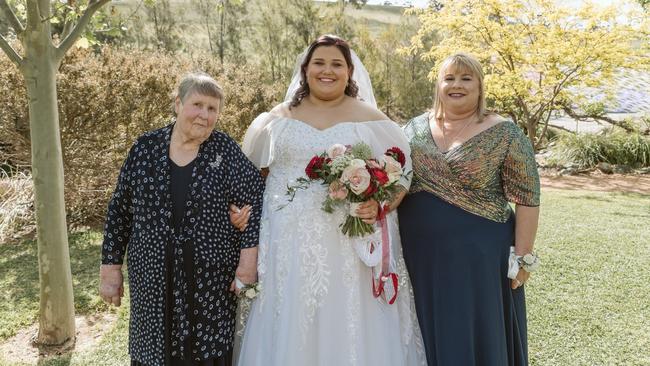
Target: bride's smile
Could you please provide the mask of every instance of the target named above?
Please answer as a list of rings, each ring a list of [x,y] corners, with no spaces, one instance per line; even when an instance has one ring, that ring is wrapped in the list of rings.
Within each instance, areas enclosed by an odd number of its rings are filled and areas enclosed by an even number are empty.
[[[349,67],[341,51],[336,46],[326,46],[317,48],[314,52],[311,60],[307,66],[306,72],[307,80],[312,95],[322,100],[331,100],[343,96],[349,77]]]

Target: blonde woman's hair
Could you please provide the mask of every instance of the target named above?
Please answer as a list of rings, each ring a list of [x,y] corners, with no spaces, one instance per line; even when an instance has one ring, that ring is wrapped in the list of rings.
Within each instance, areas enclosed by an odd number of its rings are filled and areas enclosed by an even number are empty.
[[[479,118],[479,122],[483,121],[484,117],[490,113],[486,108],[484,81],[484,74],[480,62],[474,57],[468,54],[462,53],[456,53],[443,60],[439,65],[434,97],[433,114],[437,120],[443,119],[443,107],[440,92],[440,85],[444,77],[443,73],[451,66],[470,74],[477,78],[479,82],[479,98],[476,111],[476,114]]]

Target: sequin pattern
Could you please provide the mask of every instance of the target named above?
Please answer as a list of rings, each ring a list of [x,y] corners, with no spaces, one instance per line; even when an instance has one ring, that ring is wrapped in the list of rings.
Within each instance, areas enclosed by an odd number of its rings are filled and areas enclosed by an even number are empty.
[[[529,140],[517,126],[510,121],[504,121],[474,136],[461,145],[446,152],[439,151],[432,137],[428,121],[428,112],[412,120],[403,128],[410,143],[414,175],[410,192],[427,191],[467,211],[497,222],[505,222],[509,217],[511,210],[509,202],[527,206],[539,206],[540,188],[539,177],[532,147]]]
[[[121,264],[128,252],[128,267],[131,296],[131,315],[129,333],[129,353],[133,359],[148,365],[163,365],[164,359],[165,252],[170,245],[173,254],[173,267],[174,319],[172,329],[172,353],[199,360],[221,356],[232,347],[236,301],[229,289],[239,257],[240,248],[257,246],[259,238],[259,224],[264,186],[259,172],[245,156],[235,141],[223,133],[216,131],[201,145],[194,164],[184,218],[177,233],[170,225],[171,208],[169,144],[173,124],[141,136],[131,149],[119,175],[117,186],[109,204],[102,249],[102,264]],[[238,233],[229,222],[228,206],[230,202],[240,205],[251,204],[253,208],[246,231]],[[194,246],[193,274],[184,273],[182,252],[190,245]],[[187,324],[188,301],[192,302],[196,324]],[[188,294],[188,276],[195,282],[196,293]],[[183,339],[191,335],[191,350],[183,349]]]

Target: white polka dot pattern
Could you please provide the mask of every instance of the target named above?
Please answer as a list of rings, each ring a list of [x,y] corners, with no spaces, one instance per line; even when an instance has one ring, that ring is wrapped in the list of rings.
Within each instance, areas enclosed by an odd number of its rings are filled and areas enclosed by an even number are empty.
[[[228,290],[238,262],[240,249],[258,245],[260,220],[264,185],[260,173],[245,156],[235,141],[223,133],[216,131],[201,145],[194,165],[185,214],[179,232],[174,232],[170,223],[171,217],[170,171],[169,148],[172,125],[147,133],[140,137],[131,149],[119,175],[117,186],[109,204],[102,250],[102,264],[121,264],[128,252],[128,268],[131,298],[131,314],[129,334],[129,353],[133,359],[147,365],[162,365],[164,361],[164,347],[165,259],[166,252],[173,253],[173,286],[174,302],[171,353],[199,360],[220,356],[231,348],[235,321],[236,300]],[[248,226],[242,234],[236,231],[229,222],[228,203],[239,205],[251,204],[253,208]],[[195,273],[184,273],[182,252],[192,245],[194,253],[192,267]],[[188,324],[187,311],[192,308],[196,324]],[[190,287],[196,290],[193,294],[187,294]],[[184,349],[186,344],[190,344],[190,350]]]

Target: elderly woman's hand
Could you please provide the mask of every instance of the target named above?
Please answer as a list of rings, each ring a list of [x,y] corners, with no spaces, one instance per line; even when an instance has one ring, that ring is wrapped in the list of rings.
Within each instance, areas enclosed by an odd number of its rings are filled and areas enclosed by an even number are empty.
[[[233,204],[231,204],[229,208],[230,222],[242,233],[247,227],[251,212],[251,206],[247,205],[240,209],[240,208]]]
[[[100,278],[99,293],[101,298],[108,303],[117,306],[121,306],[121,296],[122,298],[124,293],[123,282],[123,275],[121,269],[122,265],[101,265],[100,270]]]
[[[251,248],[245,248],[240,250],[240,256],[238,265],[235,272],[235,277],[244,285],[251,284],[257,282],[257,261],[258,247],[253,247]],[[229,289],[239,295],[239,290],[236,285],[236,280],[233,280]]]
[[[364,222],[371,225],[376,222],[379,208],[379,203],[373,199],[364,202],[360,204],[356,210],[357,217],[359,217]]]

